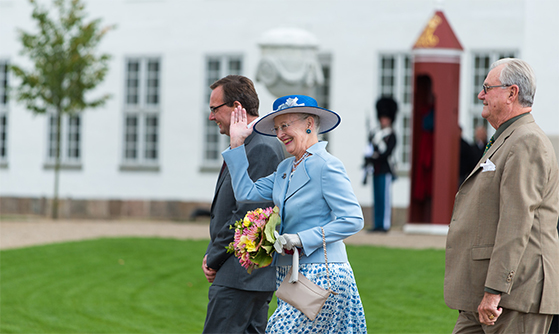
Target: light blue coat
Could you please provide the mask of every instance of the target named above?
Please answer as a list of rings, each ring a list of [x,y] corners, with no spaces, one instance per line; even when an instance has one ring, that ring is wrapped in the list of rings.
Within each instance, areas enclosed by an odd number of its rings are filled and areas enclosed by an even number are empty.
[[[253,182],[246,171],[249,165],[246,157],[244,145],[233,149],[228,148],[222,154],[230,171],[233,189],[238,202],[248,202],[273,200],[280,210],[282,221],[280,233],[299,234],[303,247],[303,254],[299,263],[324,263],[324,253],[322,249],[322,236],[320,226],[324,227],[329,262],[348,262],[347,255],[343,240],[361,230],[364,225],[362,210],[354,193],[345,169],[341,161],[330,154],[325,149],[327,142],[319,142],[307,150],[311,155],[302,161],[289,181],[294,157],[286,159],[279,164],[275,173]],[[292,264],[291,255],[280,256],[276,255],[274,264],[280,266]]]

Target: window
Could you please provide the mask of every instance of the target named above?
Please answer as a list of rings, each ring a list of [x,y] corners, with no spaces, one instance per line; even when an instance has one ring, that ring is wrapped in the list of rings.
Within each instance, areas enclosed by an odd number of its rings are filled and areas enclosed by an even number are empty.
[[[7,159],[7,114],[5,113],[0,113],[0,167],[1,165],[6,163]]]
[[[483,83],[489,71],[491,64],[496,61],[503,58],[516,57],[516,52],[512,51],[488,51],[484,52],[474,52],[472,59],[472,89],[470,94],[471,98],[470,109],[471,131],[471,138],[475,138],[475,131],[476,127],[481,125],[488,128],[488,122],[481,117],[482,101],[477,98],[477,97],[482,88]],[[490,134],[489,129],[488,130],[488,134]]]
[[[67,144],[68,142],[67,149],[67,155],[69,160],[80,160],[80,116],[69,116],[68,119]]]
[[[124,122],[123,155],[123,163],[120,170],[143,170],[158,171],[159,152],[160,112],[160,80],[161,64],[159,58],[130,58],[126,60]]]
[[[7,92],[8,84],[8,62],[5,60],[0,60],[0,167],[7,167],[7,142],[8,120],[8,96]]]
[[[214,82],[228,75],[242,75],[242,60],[241,56],[209,56],[206,60],[206,75],[203,113],[204,129],[204,138],[203,169],[212,171],[217,170],[221,167],[221,152],[227,148],[229,144],[229,137],[221,135],[215,122],[209,120],[209,102],[212,91],[210,87]]]
[[[61,120],[60,129],[60,158],[61,168],[81,168],[81,115],[63,115]],[[53,168],[56,161],[57,137],[57,115],[48,115],[48,135],[47,160],[45,166],[47,168]]]
[[[158,158],[158,119],[157,115],[146,115],[145,117],[141,117],[138,115],[127,115],[125,119],[125,136],[124,159],[131,162],[143,160],[147,163],[152,162],[157,162]]]
[[[412,78],[413,72],[411,54],[405,53],[397,53],[395,54],[381,54],[379,58],[379,95],[377,99],[383,96],[388,96],[393,97],[398,104],[398,112],[395,123],[393,126],[397,136],[397,145],[395,149],[395,154],[398,170],[409,170],[411,159],[411,120],[412,98]],[[376,120],[376,110],[373,104],[373,115]]]
[[[4,112],[7,108],[8,104],[8,96],[7,92],[8,82],[8,62],[5,60],[0,60],[0,110]]]

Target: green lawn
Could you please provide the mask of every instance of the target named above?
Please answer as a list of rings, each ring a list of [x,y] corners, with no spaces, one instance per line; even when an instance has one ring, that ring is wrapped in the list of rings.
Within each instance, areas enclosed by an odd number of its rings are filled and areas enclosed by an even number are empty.
[[[208,286],[200,267],[207,242],[148,238],[94,239],[93,240],[0,251],[0,333],[201,333],[205,316]],[[444,306],[442,289],[444,269],[444,252],[439,250],[407,250],[357,246],[348,246],[350,259],[364,305],[369,333],[451,333],[457,313]],[[270,313],[276,306],[273,300]]]

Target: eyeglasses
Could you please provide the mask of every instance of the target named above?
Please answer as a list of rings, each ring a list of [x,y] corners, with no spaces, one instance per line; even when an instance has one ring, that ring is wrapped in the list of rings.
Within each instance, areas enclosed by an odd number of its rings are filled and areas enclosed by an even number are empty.
[[[282,124],[278,127],[273,127],[271,130],[271,131],[273,134],[277,134],[280,129],[283,132],[285,132],[288,127],[295,122],[299,121],[302,119],[298,119],[293,121],[292,121],[288,123],[284,123]]]
[[[509,87],[512,85],[500,85],[488,86],[484,84],[483,87],[484,93],[487,94],[487,91],[491,89],[491,88],[502,87]]]
[[[215,115],[217,111],[216,110],[221,107],[227,104],[228,103],[224,103],[220,105],[215,107],[210,107],[210,112]]]

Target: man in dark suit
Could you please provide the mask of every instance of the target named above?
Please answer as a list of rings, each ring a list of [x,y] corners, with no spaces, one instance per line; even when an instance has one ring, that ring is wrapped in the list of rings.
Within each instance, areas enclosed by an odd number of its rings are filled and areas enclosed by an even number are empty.
[[[203,260],[202,268],[207,279],[212,284],[209,289],[209,300],[203,333],[264,333],[268,315],[268,306],[276,287],[275,267],[268,267],[254,270],[251,275],[241,265],[236,257],[226,251],[226,247],[234,238],[234,229],[228,228],[239,220],[243,219],[247,211],[274,206],[272,202],[250,203],[240,203],[236,201],[232,188],[230,174],[225,163],[219,175],[211,208],[210,233],[210,242]],[[242,76],[230,75],[217,81],[210,86],[212,90],[210,101],[210,119],[218,124],[221,134],[229,136],[229,131],[231,112],[238,106],[247,109],[249,123],[258,118],[259,100],[251,80]],[[254,133],[244,141],[249,162],[248,173],[253,180],[272,174],[278,165],[284,158],[284,152],[281,143],[275,138]]]
[[[459,164],[459,179],[458,188],[474,168],[476,164],[481,157],[476,155],[478,154],[474,151],[474,146],[472,146],[463,138],[462,133],[462,129],[463,128],[459,127],[460,135],[460,148],[459,157],[460,155]]]
[[[475,132],[475,136],[474,141],[472,145],[472,150],[474,153],[476,157],[476,159],[480,159],[483,155],[485,148],[487,144],[487,131],[485,127],[480,125],[476,127]]]

